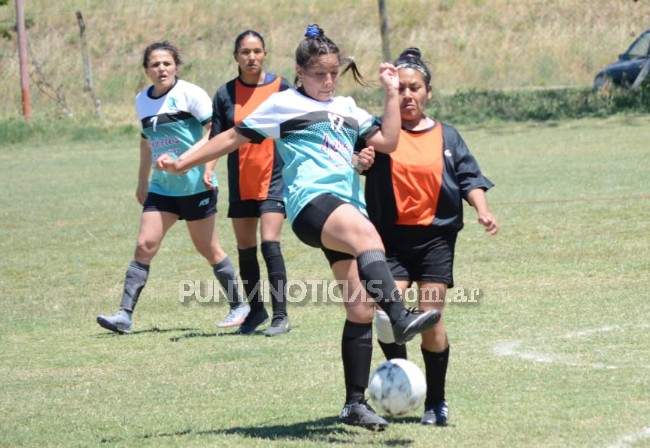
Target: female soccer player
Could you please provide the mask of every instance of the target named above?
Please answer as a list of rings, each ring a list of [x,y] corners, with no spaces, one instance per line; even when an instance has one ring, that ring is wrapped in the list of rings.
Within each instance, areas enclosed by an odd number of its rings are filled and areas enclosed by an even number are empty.
[[[268,321],[268,314],[263,304],[260,280],[260,269],[257,257],[257,229],[260,224],[261,252],[266,265],[270,289],[273,314],[269,328],[263,333],[267,336],[275,336],[291,331],[287,313],[285,287],[287,280],[286,270],[280,244],[281,229],[285,216],[283,195],[284,185],[281,173],[283,164],[272,139],[267,139],[259,144],[247,143],[228,155],[229,206],[228,215],[231,219],[238,247],[240,275],[244,285],[251,311],[242,323],[233,312],[218,326],[227,327],[241,325],[238,331],[242,334],[252,334],[258,326]],[[238,76],[218,88],[214,97],[211,138],[239,124],[244,118],[273,93],[291,88],[289,82],[285,79],[264,71],[263,65],[266,55],[265,43],[261,34],[252,30],[245,30],[236,37],[233,54],[238,66]]]
[[[407,48],[394,63],[398,70],[401,119],[401,133],[397,149],[389,155],[377,154],[374,165],[367,171],[366,194],[369,215],[382,237],[391,271],[401,292],[413,282],[417,282],[420,307],[424,310],[437,310],[442,314],[447,287],[453,287],[453,264],[457,235],[463,226],[463,199],[476,209],[478,220],[490,236],[496,234],[500,228],[496,218],[489,208],[485,192],[494,185],[486,178],[458,132],[452,127],[426,116],[425,110],[432,93],[430,70],[422,60],[420,50],[416,48]],[[427,381],[427,395],[422,424],[446,425],[449,414],[448,404],[445,399],[445,382],[449,356],[449,344],[445,327],[442,319],[438,325],[422,333],[421,351],[423,356]],[[406,358],[406,347],[395,343],[389,321],[383,312],[377,311],[376,321],[379,343],[387,358]]]
[[[140,157],[136,198],[143,207],[138,238],[133,259],[127,268],[123,292],[119,311],[111,315],[97,315],[97,323],[104,328],[119,333],[132,333],[132,314],[148,278],[150,265],[158,250],[167,231],[179,220],[185,220],[192,240],[197,250],[212,266],[214,274],[227,293],[231,307],[243,318],[248,314],[249,308],[243,301],[239,290],[234,264],[220,246],[215,227],[215,218],[217,197],[216,178],[212,172],[215,161],[210,161],[207,166],[196,166],[183,175],[171,174],[155,170],[151,176],[152,162],[163,154],[178,156],[200,146],[206,142],[211,124],[212,108],[210,99],[206,92],[199,87],[178,78],[178,70],[181,63],[181,57],[176,47],[166,41],[151,44],[144,50],[143,67],[152,84],[137,95],[135,105],[141,124]]]
[[[406,310],[387,265],[380,236],[365,214],[365,203],[353,154],[355,146],[359,143],[381,152],[389,152],[396,148],[400,127],[398,79],[395,67],[389,63],[380,64],[380,81],[384,89],[384,118],[381,124],[371,115],[358,107],[352,98],[334,96],[342,60],[339,49],[318,25],[310,25],[296,51],[296,88],[273,94],[237,126],[216,136],[193,154],[176,158],[170,154],[162,155],[155,165],[174,174],[229,153],[248,141],[259,142],[272,137],[284,162],[283,177],[286,185],[284,194],[288,217],[294,232],[300,240],[327,253],[344,253],[356,257],[360,281],[374,284],[368,291],[388,316],[396,342],[403,344],[422,331],[436,324],[440,316],[438,311]],[[383,430],[388,423],[376,414],[363,398],[369,377],[372,351],[372,322],[374,301],[363,307],[346,304],[347,319],[344,326],[342,340],[342,353],[346,391],[346,401],[340,416],[341,422],[374,430]],[[363,81],[352,60],[344,72],[351,68],[356,80]],[[371,313],[359,313],[356,308],[369,308]],[[357,321],[357,315],[363,315],[363,321]]]

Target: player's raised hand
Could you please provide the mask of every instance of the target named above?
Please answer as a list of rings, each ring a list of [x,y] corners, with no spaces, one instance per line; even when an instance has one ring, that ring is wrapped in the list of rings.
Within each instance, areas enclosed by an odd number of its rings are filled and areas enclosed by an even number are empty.
[[[398,71],[394,65],[390,63],[386,62],[382,62],[379,67],[379,76],[381,84],[386,88],[392,88],[399,89],[399,80]]]

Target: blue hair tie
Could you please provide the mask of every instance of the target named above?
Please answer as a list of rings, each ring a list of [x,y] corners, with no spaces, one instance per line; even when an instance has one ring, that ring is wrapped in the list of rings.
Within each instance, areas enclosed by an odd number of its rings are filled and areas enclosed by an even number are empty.
[[[318,26],[319,25],[308,25],[306,29],[305,37],[317,37],[321,35],[321,31]]]

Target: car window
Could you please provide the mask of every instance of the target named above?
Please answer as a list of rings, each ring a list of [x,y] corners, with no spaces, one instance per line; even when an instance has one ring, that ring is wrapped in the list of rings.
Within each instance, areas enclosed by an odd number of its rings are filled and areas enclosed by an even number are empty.
[[[628,56],[633,59],[638,58],[647,58],[649,54],[650,50],[650,32],[647,32],[642,35],[639,38],[628,50]]]

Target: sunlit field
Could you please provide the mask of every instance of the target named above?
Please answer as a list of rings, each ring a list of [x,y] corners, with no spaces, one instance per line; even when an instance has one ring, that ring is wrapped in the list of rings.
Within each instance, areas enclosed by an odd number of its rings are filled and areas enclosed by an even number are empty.
[[[0,153],[3,193],[0,199],[0,279],[2,310],[0,317],[0,446],[64,446],[197,446],[288,447],[346,446],[561,447],[638,447],[650,445],[650,320],[650,249],[649,116],[621,116],[609,119],[459,129],[495,187],[488,196],[503,228],[496,237],[486,237],[469,207],[459,239],[455,273],[458,290],[481,292],[476,304],[451,299],[445,311],[452,350],[446,394],[452,411],[449,428],[424,427],[419,424],[420,412],[395,420],[383,434],[338,424],[337,416],[345,400],[339,341],[344,315],[341,304],[309,294],[288,304],[293,331],[284,337],[238,336],[214,327],[227,311],[224,301],[181,300],[182,282],[213,280],[210,267],[194,250],[182,222],[172,229],[152,267],[150,277],[135,314],[134,333],[125,337],[109,333],[95,323],[96,314],[117,310],[125,270],[133,252],[140,211],[134,196],[138,155],[137,135],[109,135],[100,139],[5,146]],[[290,280],[332,280],[322,253],[300,243],[285,225],[283,245]],[[236,250],[230,224],[225,217],[225,162],[217,164],[221,185],[218,226],[224,247],[235,259]],[[422,367],[417,339],[407,344],[411,359]],[[375,345],[373,369],[383,361],[379,347]]]

